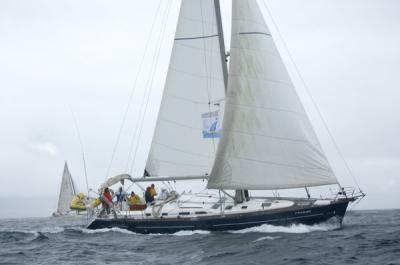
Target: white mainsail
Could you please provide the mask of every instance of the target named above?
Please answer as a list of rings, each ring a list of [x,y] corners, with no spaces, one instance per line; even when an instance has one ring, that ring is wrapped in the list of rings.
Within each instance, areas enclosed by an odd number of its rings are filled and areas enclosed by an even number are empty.
[[[231,50],[229,74],[225,113],[222,130],[222,137],[219,144],[214,165],[207,188],[228,189],[280,189],[333,184],[337,182],[294,87],[255,0],[233,0]]]
[[[210,174],[218,142],[218,127],[214,122],[221,123],[225,93],[224,77],[221,56],[221,52],[219,37],[222,33],[218,27],[214,0],[183,0],[182,3],[167,77],[156,127],[146,167],[147,172],[152,176],[189,176]],[[208,126],[214,131],[210,131],[203,129]]]
[[[77,191],[71,175],[68,168],[67,163],[68,162],[65,162],[62,179],[61,184],[59,197],[57,211],[58,213],[62,214],[67,212],[70,211],[70,205],[71,201],[76,194]]]

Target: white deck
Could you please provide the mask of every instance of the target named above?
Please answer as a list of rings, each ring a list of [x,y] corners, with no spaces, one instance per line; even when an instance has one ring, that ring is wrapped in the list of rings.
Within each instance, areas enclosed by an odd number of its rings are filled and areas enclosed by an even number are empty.
[[[318,202],[319,205],[324,204],[328,204],[332,201],[331,199],[321,200],[322,199],[309,201],[304,200],[300,202],[298,201],[287,199],[261,198],[252,198],[251,200],[235,205],[233,199],[229,197],[222,197],[222,205],[220,202],[220,197],[214,193],[198,193],[194,194],[181,194],[176,200],[166,203],[160,207],[161,201],[156,201],[155,206],[148,206],[144,211],[130,211],[128,206],[125,202],[121,210],[116,210],[117,218],[123,218],[146,219],[157,219],[161,218],[166,219],[174,219],[178,217],[187,218],[192,218],[202,216],[210,216],[229,215],[233,214],[255,212],[263,210],[272,210],[281,209],[293,206],[295,203],[302,204],[306,204],[310,205]],[[109,215],[108,218],[113,218],[113,215]]]

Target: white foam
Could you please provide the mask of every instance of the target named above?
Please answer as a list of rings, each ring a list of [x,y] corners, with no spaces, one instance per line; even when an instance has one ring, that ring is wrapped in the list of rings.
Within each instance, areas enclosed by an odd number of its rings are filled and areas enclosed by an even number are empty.
[[[82,232],[86,234],[106,233],[110,232],[114,232],[126,234],[137,234],[133,232],[125,229],[115,227],[113,228],[106,228],[93,230],[87,229],[82,229]]]
[[[210,231],[200,230],[195,230],[191,231],[181,230],[183,231],[179,231],[171,235],[178,236],[189,236],[197,234],[210,234]]]
[[[340,224],[322,223],[324,224],[310,225],[312,226],[301,224],[294,224],[290,226],[275,226],[266,224],[259,226],[248,228],[241,230],[235,231],[231,231],[231,233],[240,233],[238,234],[246,233],[250,233],[254,232],[261,233],[292,233],[297,234],[314,232],[319,231],[329,231],[334,230],[340,228]]]
[[[42,233],[49,233],[51,234],[60,233],[64,231],[64,228],[60,227],[47,227],[40,231]]]
[[[264,236],[266,237],[261,237],[253,241],[253,242],[257,242],[265,240],[274,240],[280,238],[280,236],[272,237],[274,236]]]

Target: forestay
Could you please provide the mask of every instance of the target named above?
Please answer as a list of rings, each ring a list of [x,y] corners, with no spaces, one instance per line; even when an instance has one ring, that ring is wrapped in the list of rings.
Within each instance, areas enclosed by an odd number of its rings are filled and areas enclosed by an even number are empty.
[[[66,162],[65,163],[61,184],[57,210],[58,213],[65,213],[69,211],[70,209],[70,205],[71,201],[76,194],[76,187],[74,183]]]
[[[182,3],[166,82],[156,127],[146,167],[147,172],[152,176],[181,176],[204,175],[210,173],[216,150],[223,108],[224,92],[224,82],[219,37],[214,0],[183,0]]]
[[[208,188],[229,189],[279,189],[321,185],[338,183],[324,154],[320,145],[276,47],[255,0],[233,0],[231,51],[230,64],[225,114],[222,130],[222,136],[218,149],[214,166],[209,181]]]

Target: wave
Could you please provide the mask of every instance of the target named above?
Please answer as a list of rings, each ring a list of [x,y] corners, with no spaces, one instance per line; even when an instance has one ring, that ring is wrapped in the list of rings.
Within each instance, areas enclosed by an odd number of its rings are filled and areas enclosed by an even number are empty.
[[[55,234],[64,232],[65,229],[63,227],[59,227],[55,226],[57,227],[47,227],[39,231],[39,232],[44,233]]]
[[[20,242],[31,241],[32,241],[38,238],[42,238],[42,234],[36,231],[30,231],[10,230],[6,231],[2,230],[4,231],[0,231],[0,243]]]
[[[192,230],[194,231],[188,230],[183,230],[172,234],[174,236],[189,236],[199,234],[203,235],[208,234],[212,233],[210,231],[202,230]]]
[[[264,225],[244,229],[235,231],[230,231],[230,233],[240,234],[247,233],[287,233],[298,234],[314,232],[321,231],[329,231],[336,230],[340,228],[340,224],[336,223],[320,223],[322,224],[310,225],[298,224],[294,224],[290,226],[275,226],[267,224],[262,224]]]
[[[107,228],[97,229],[93,230],[84,228],[83,229],[79,229],[76,231],[80,231],[85,234],[109,233],[120,233],[134,235],[143,235],[122,228],[114,227],[112,228]],[[172,234],[151,233],[147,235],[152,236],[189,236],[197,234],[209,234],[212,232],[203,230],[199,230],[189,231],[183,230]]]
[[[43,233],[42,232],[38,232],[37,236],[33,239],[30,241],[40,241],[47,240],[50,238],[48,237]]]
[[[84,233],[87,234],[107,233],[112,232],[116,233],[120,233],[127,234],[135,235],[138,233],[135,233],[126,229],[119,228],[115,227],[111,228],[105,228],[93,230],[84,228],[84,229],[80,230]]]
[[[0,230],[0,235],[14,234],[29,235],[37,235],[38,233],[37,231],[29,230],[16,230],[10,229],[12,230]]]
[[[257,242],[265,240],[273,240],[281,238],[280,236],[272,237],[274,236],[263,236],[265,237],[261,237],[253,241],[253,242]]]
[[[327,222],[323,223],[314,225],[294,224],[290,226],[275,226],[267,224],[262,225],[244,229],[232,231],[228,231],[228,233],[238,234],[251,233],[285,233],[298,234],[314,232],[321,231],[330,231],[339,229],[341,227],[339,223]],[[172,234],[152,233],[147,235],[154,236],[182,236],[203,235],[207,235],[212,233],[211,231],[203,230],[182,230]],[[86,234],[91,234],[113,232],[135,235],[142,235],[125,229],[115,227],[113,228],[106,228],[93,230],[87,229],[81,229],[82,232]],[[269,236],[257,239],[256,241],[267,240],[273,240],[281,237],[278,236],[276,237]]]
[[[0,230],[0,234],[8,235],[12,234],[29,235],[38,236],[41,234],[53,234],[60,233],[64,232],[64,228],[60,227],[47,227],[37,231],[33,230]]]

